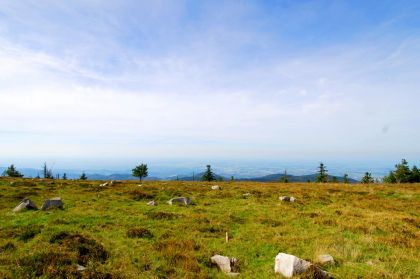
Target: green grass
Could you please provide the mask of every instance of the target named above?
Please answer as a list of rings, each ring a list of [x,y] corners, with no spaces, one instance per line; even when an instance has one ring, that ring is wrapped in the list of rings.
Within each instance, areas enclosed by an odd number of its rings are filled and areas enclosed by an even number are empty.
[[[210,257],[217,253],[239,259],[238,268],[242,278],[276,278],[274,271],[274,258],[280,251],[313,261],[322,253],[331,254],[339,264],[325,268],[337,278],[418,278],[420,271],[419,233],[420,223],[420,185],[367,185],[319,184],[311,183],[289,184],[238,182],[209,183],[195,182],[143,182],[143,187],[138,187],[136,182],[128,182],[106,187],[99,187],[100,181],[55,181],[54,185],[47,181],[25,179],[14,180],[2,178],[0,182],[0,278],[223,278],[227,277],[210,265]],[[28,197],[40,207],[45,198],[60,196],[64,203],[64,210],[11,212],[23,197]],[[194,204],[187,206],[172,206],[165,203],[174,196],[189,196]],[[298,199],[295,203],[280,202],[277,197],[290,194]],[[77,263],[88,267],[84,272],[76,272]],[[152,199],[158,202],[158,206],[150,207],[145,204]],[[211,190],[210,186],[216,184],[222,186],[222,190]],[[224,242],[226,231],[229,235],[229,243]],[[252,193],[247,198],[243,193]]]

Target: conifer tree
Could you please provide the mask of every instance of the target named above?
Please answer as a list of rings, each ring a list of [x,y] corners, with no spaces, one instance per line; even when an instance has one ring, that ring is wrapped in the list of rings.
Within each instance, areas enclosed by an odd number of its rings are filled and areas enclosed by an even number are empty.
[[[346,172],[343,177],[343,183],[348,184],[349,182],[348,174]]]
[[[14,177],[19,178],[24,176],[24,175],[20,173],[20,172],[16,170],[15,166],[12,163],[11,167],[10,165],[5,172],[6,175],[10,177]]]
[[[365,184],[369,184],[374,183],[374,179],[372,178],[371,173],[367,172],[365,172],[365,174],[361,181],[361,183]]]
[[[44,163],[43,170],[43,174],[45,179],[51,179],[55,178],[53,176],[52,170],[50,168],[49,170],[46,163]]]
[[[203,173],[202,180],[205,181],[214,181],[215,179],[214,173],[212,172],[211,167],[212,166],[208,165],[205,167],[207,168],[205,172]]]
[[[86,176],[85,172],[83,172],[79,179],[82,180],[87,180],[87,176]]]
[[[283,183],[287,183],[289,182],[287,174],[287,171],[285,170],[283,175],[280,179],[280,182]]]
[[[67,180],[67,176],[65,172],[62,177],[63,180]]]
[[[324,164],[321,161],[319,168],[318,166],[319,171],[318,172],[318,176],[316,178],[316,182],[323,183],[329,182],[328,181],[328,176],[327,172],[328,172]]]

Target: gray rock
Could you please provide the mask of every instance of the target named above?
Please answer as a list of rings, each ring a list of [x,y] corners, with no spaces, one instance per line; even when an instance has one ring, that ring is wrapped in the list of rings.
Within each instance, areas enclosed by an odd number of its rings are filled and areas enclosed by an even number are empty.
[[[299,258],[293,255],[283,253],[279,253],[275,259],[275,265],[274,269],[275,273],[279,273],[286,278],[290,278],[296,275],[306,273],[310,273],[312,278],[325,279],[332,278],[328,273],[322,270],[318,267],[309,262]]]
[[[323,255],[319,255],[317,258],[318,263],[322,265],[334,265],[335,263],[334,259],[331,255],[327,254],[321,254]]]
[[[43,210],[47,210],[51,208],[56,208],[63,209],[63,203],[60,197],[56,197],[48,200],[45,200],[41,208]]]
[[[24,198],[13,210],[13,212],[20,212],[24,210],[35,210],[39,209],[37,207],[30,199]]]
[[[210,189],[215,190],[221,190],[221,187],[218,185],[214,185],[210,187],[212,188]]]
[[[213,255],[215,256],[211,257],[211,261],[212,263],[217,265],[220,270],[228,274],[229,273],[231,273],[233,266],[237,263],[237,259],[235,258],[231,258],[231,259],[225,256],[219,255]],[[232,274],[232,276],[235,276],[235,274]]]
[[[149,206],[157,206],[157,202],[153,201],[151,201],[146,204]]]
[[[192,202],[191,201],[189,197],[175,197],[168,201],[168,204],[172,205],[175,204],[181,204],[188,205]]]
[[[293,197],[286,196],[282,196],[278,198],[280,199],[278,200],[282,201],[291,202],[295,202],[296,199]]]

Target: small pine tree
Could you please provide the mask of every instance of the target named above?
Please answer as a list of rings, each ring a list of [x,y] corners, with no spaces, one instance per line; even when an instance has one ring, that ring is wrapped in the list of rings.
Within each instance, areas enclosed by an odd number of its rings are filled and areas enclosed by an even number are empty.
[[[212,172],[211,167],[212,166],[208,165],[205,167],[207,168],[202,177],[202,180],[205,181],[214,181],[215,179],[214,173]]]
[[[332,178],[332,182],[335,183],[339,182],[338,181],[336,176],[333,176]]]
[[[79,179],[82,180],[87,180],[87,176],[86,176],[85,172],[83,172]]]
[[[140,181],[141,182],[143,178],[147,177],[148,175],[148,169],[147,164],[143,164],[143,163],[139,165],[132,169],[132,174],[134,177],[138,177]]]
[[[366,172],[361,181],[361,183],[365,184],[369,184],[374,183],[374,179],[372,178],[371,173],[367,172]]]
[[[408,162],[404,159],[403,158],[401,162],[402,163],[395,165],[396,169],[394,173],[397,183],[405,183],[409,182],[411,174],[411,172],[408,166]]]
[[[316,182],[320,183],[324,183],[328,182],[328,176],[327,172],[328,172],[324,164],[321,161],[319,168],[318,166],[319,171],[318,172],[318,176],[316,178]]]
[[[410,180],[411,183],[419,183],[420,181],[420,172],[418,168],[414,165],[411,171]]]
[[[345,173],[343,177],[343,183],[348,184],[349,182],[349,178],[347,173]]]
[[[231,175],[230,181],[234,182],[233,181],[235,180],[233,175],[232,177]]]
[[[10,165],[5,172],[6,175],[10,177],[14,177],[19,178],[24,176],[24,175],[20,173],[20,172],[16,170],[15,166],[12,163],[11,167]]]
[[[65,172],[62,177],[62,180],[67,180],[67,176]]]
[[[283,176],[281,176],[280,181],[282,183],[287,183],[289,182],[287,174],[287,172],[285,169]]]
[[[383,179],[384,183],[388,183],[393,184],[397,183],[397,181],[395,177],[395,175],[393,171],[390,171],[388,176],[385,176]]]
[[[52,170],[50,168],[49,170],[46,163],[44,163],[43,170],[43,175],[45,179],[51,179],[55,178],[53,176]]]

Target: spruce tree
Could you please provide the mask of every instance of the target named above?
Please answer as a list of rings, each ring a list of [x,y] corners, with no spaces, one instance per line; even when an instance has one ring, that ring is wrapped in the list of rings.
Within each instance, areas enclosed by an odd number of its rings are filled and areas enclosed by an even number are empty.
[[[318,174],[316,178],[316,182],[320,183],[324,183],[328,182],[328,176],[327,172],[328,172],[324,164],[321,162],[319,167],[317,168],[319,169]]]
[[[43,170],[43,174],[45,179],[51,179],[55,178],[53,176],[52,170],[50,168],[49,170],[46,163],[44,163]]]
[[[411,171],[410,180],[411,183],[419,183],[420,181],[420,172],[418,168],[414,165]]]
[[[408,183],[410,179],[411,173],[410,168],[409,170],[408,162],[404,159],[402,159],[401,163],[396,165],[395,164],[396,169],[394,172],[395,180],[396,178],[397,183]]]
[[[205,172],[203,173],[202,178],[203,181],[214,181],[215,179],[214,173],[212,172],[211,167],[212,166],[208,165],[205,167],[207,168]]]
[[[6,175],[10,177],[14,177],[18,178],[23,177],[23,173],[22,175],[19,171],[18,172],[13,164],[12,164],[13,165],[9,166],[5,172]]]
[[[82,180],[87,180],[87,176],[86,176],[85,172],[83,172],[79,179]]]
[[[348,184],[349,182],[348,174],[346,172],[343,177],[343,183]]]
[[[62,180],[67,180],[67,176],[65,172],[62,177]]]
[[[282,183],[287,183],[289,182],[287,174],[287,172],[285,169],[283,176],[281,176],[280,181]]]
[[[365,184],[369,184],[374,183],[374,179],[372,178],[371,173],[367,172],[366,172],[361,181],[361,183]]]

